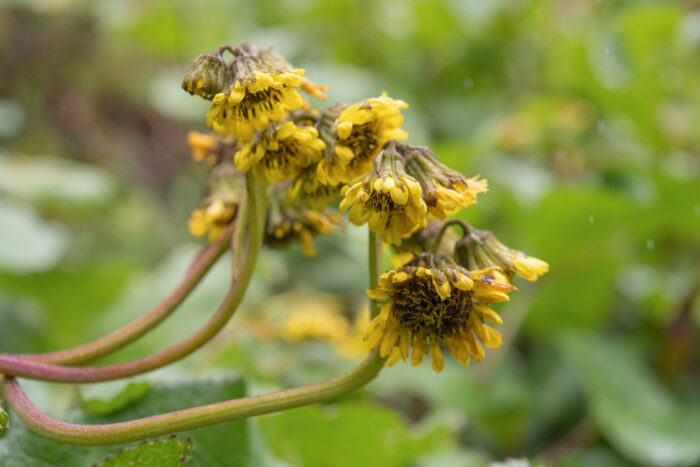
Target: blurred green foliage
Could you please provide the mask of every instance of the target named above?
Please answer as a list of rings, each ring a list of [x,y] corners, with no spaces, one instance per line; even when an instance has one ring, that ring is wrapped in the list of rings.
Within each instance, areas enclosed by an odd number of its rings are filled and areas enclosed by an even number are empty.
[[[206,171],[191,162],[184,142],[187,129],[203,129],[206,103],[181,91],[179,79],[197,54],[240,42],[273,47],[317,82],[330,84],[329,103],[361,99],[385,91],[410,103],[405,124],[413,144],[430,144],[444,163],[469,175],[488,177],[491,191],[461,215],[479,228],[492,229],[504,243],[550,262],[551,272],[536,284],[522,283],[512,302],[501,307],[506,345],[467,369],[449,363],[442,374],[398,364],[358,394],[336,403],[193,432],[194,454],[190,463],[202,465],[478,465],[510,457],[560,465],[697,465],[700,461],[700,351],[697,344],[700,319],[700,6],[696,1],[554,0],[425,0],[236,2],[231,1],[3,1],[0,14],[0,352],[46,351],[80,343],[138,316],[166,294],[195,252],[184,223],[205,190]],[[243,383],[199,384],[211,371],[240,374],[254,393],[329,377],[353,364],[322,342],[289,343],[274,337],[258,319],[270,296],[289,291],[315,289],[340,295],[346,316],[359,313],[366,279],[363,231],[354,229],[318,239],[319,258],[304,259],[297,244],[284,253],[265,251],[240,317],[207,348],[169,369],[147,376],[154,386],[147,393],[117,395],[116,411],[100,421],[123,419],[239,396],[245,392]],[[77,465],[100,461],[117,450],[62,447],[32,435],[14,418],[10,432],[0,442],[0,465]],[[224,263],[165,327],[114,357],[115,361],[161,349],[205,320],[223,295],[228,280]],[[63,419],[97,421],[79,401],[101,399],[107,385],[82,388],[83,396],[57,386],[30,385],[40,407]]]

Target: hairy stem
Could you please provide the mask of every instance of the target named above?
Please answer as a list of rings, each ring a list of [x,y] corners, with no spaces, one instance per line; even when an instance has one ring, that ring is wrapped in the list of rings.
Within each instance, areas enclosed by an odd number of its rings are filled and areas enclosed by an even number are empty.
[[[243,268],[232,283],[226,297],[215,314],[205,326],[187,339],[164,351],[150,356],[122,363],[92,367],[67,367],[30,361],[23,358],[8,356],[0,356],[0,373],[10,376],[16,376],[48,381],[81,383],[114,380],[143,373],[172,363],[190,354],[206,343],[224,327],[238,307],[244,295],[252,275],[258,252],[262,242],[262,233],[259,220],[261,213],[265,212],[266,206],[264,191],[258,189],[257,184],[252,179],[249,185],[250,233]]]
[[[115,352],[136,340],[154,328],[172,313],[186,298],[228,248],[235,225],[233,222],[224,232],[219,239],[201,252],[190,265],[183,280],[171,294],[150,311],[128,324],[107,335],[85,344],[73,348],[49,353],[16,355],[17,357],[39,362],[72,365],[88,363]]]
[[[375,288],[378,286],[379,272],[381,265],[381,240],[377,238],[376,233],[368,229],[369,235],[368,234],[369,250],[368,254],[369,258],[369,283],[370,288]],[[370,300],[370,311],[372,317],[377,316],[379,312],[379,306],[375,300]]]

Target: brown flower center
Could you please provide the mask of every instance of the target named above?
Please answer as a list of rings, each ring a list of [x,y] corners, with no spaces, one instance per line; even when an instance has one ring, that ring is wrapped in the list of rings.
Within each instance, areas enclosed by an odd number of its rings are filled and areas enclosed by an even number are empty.
[[[425,334],[440,337],[451,336],[465,328],[471,307],[471,292],[458,289],[453,287],[450,296],[442,300],[433,285],[430,279],[416,277],[397,285],[394,291],[394,297],[393,314],[403,326],[418,334]]]
[[[373,121],[368,123],[357,125],[353,125],[352,131],[349,137],[341,143],[348,146],[355,154],[355,158],[349,164],[350,169],[362,168],[375,155],[378,148],[377,134],[378,130],[377,125]]]
[[[405,205],[400,205],[396,204],[390,194],[386,192],[378,192],[373,190],[366,202],[367,207],[376,211],[384,212],[395,211],[401,212],[405,210]]]

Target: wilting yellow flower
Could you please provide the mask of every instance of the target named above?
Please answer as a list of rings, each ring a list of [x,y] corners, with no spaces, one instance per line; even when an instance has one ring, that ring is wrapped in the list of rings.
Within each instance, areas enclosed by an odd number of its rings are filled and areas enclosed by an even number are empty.
[[[245,198],[245,176],[237,171],[230,162],[223,162],[215,167],[210,178],[210,194],[206,197],[202,208],[193,210],[188,223],[189,231],[194,235],[200,237],[208,233],[209,241],[215,241],[235,217],[237,212],[239,203]]]
[[[434,218],[443,219],[448,215],[454,213],[460,209],[476,203],[476,194],[487,192],[487,180],[481,179],[477,176],[469,179],[442,164],[428,147],[414,146],[398,143],[397,146],[406,159],[407,172],[420,182],[423,192],[423,198],[428,208],[428,213]]]
[[[239,171],[244,172],[251,171],[258,178],[270,183],[280,182],[294,177],[304,168],[317,161],[321,158],[325,143],[319,139],[317,131],[314,127],[298,126],[293,121],[271,123],[265,131],[258,132],[250,142],[244,143],[241,149],[235,154],[235,164]]]
[[[297,109],[304,105],[304,101],[298,91],[300,87],[316,97],[324,97],[324,87],[315,85],[303,77],[304,70],[292,67],[285,59],[269,50],[258,49],[246,44],[235,48],[224,46],[215,54],[202,54],[195,60],[183,82],[183,88],[192,93],[213,101],[207,115],[207,122],[217,133],[229,133],[244,140],[249,140],[256,130],[264,131],[269,122],[282,120],[290,110]],[[233,60],[227,64],[220,55],[228,49],[234,56]]]
[[[401,129],[403,118],[399,110],[409,107],[405,102],[390,98],[384,93],[380,97],[367,99],[359,103],[348,106],[336,106],[326,110],[319,124],[323,138],[335,143],[326,152],[325,157],[318,165],[318,177],[324,184],[335,185],[348,182],[366,172],[371,168],[374,157],[387,142],[393,139],[406,139],[407,133]]]
[[[200,162],[204,161],[208,166],[213,166],[219,163],[230,154],[234,153],[238,143],[237,139],[231,136],[220,135],[215,133],[203,133],[195,131],[190,131],[187,137],[187,143],[190,147],[192,151],[192,156],[195,161]]]
[[[427,224],[426,216],[427,208],[423,200],[420,184],[412,177],[406,173],[404,159],[396,150],[392,141],[376,157],[373,168],[363,179],[345,187],[341,192],[344,197],[339,207],[341,214],[349,209],[349,220],[357,226],[368,222],[369,229],[376,232],[384,241],[400,245],[402,239],[420,228],[425,228]]]
[[[511,282],[515,274],[530,281],[535,281],[549,270],[549,264],[537,258],[529,256],[522,252],[505,246],[489,231],[473,229],[455,246],[455,258],[459,264],[467,268],[486,268],[495,266],[499,268],[493,277],[503,281]]]
[[[341,185],[328,185],[321,182],[318,178],[316,172],[317,164],[313,164],[304,169],[293,179],[286,196],[286,201],[292,204],[306,203],[310,208],[321,211],[327,208],[330,203],[336,200],[340,197]]]
[[[441,346],[445,346],[460,363],[468,365],[471,357],[480,362],[485,355],[482,345],[488,348],[497,348],[503,343],[500,333],[485,324],[485,320],[497,325],[502,323],[500,316],[490,308],[490,304],[509,300],[507,293],[516,289],[512,285],[495,281],[487,277],[488,269],[470,271],[456,264],[447,256],[424,253],[417,256],[400,269],[387,272],[380,277],[379,287],[367,291],[368,295],[382,304],[381,311],[371,322],[365,336],[370,348],[379,347],[380,356],[388,358],[386,364],[391,366],[400,359],[410,359],[412,366],[420,365],[429,349],[433,369],[439,373],[444,366]]]
[[[183,80],[181,87],[191,94],[198,95],[206,99],[210,100],[217,94],[223,90],[232,79],[232,71],[225,63],[220,53],[206,53],[200,55],[195,59]]]
[[[342,218],[336,214],[328,211],[318,212],[308,208],[303,205],[294,206],[284,201],[284,191],[287,187],[282,186],[271,188],[280,193],[273,193],[268,213],[264,241],[266,245],[275,248],[286,248],[292,241],[299,240],[302,245],[302,249],[305,255],[313,257],[316,253],[313,241],[313,236],[319,233],[323,234],[330,233],[338,227],[343,227]]]

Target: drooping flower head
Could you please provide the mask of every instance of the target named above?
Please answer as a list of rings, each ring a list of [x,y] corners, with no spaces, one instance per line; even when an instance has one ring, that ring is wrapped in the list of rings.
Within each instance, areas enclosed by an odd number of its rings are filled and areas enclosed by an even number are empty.
[[[319,124],[321,134],[326,140],[334,143],[328,147],[324,158],[318,165],[318,177],[323,183],[333,185],[349,182],[369,170],[378,151],[391,139],[406,139],[407,133],[401,129],[403,118],[399,110],[409,107],[405,102],[390,98],[384,93],[380,97],[367,99],[349,106],[340,104],[324,111]]]
[[[412,366],[420,365],[429,349],[433,369],[439,373],[443,368],[442,346],[446,347],[459,363],[468,365],[471,357],[480,362],[485,355],[482,345],[488,348],[497,348],[503,343],[499,332],[485,324],[485,320],[497,325],[502,323],[501,317],[490,308],[490,304],[509,300],[507,293],[516,289],[512,285],[495,281],[487,277],[489,269],[470,271],[458,265],[448,256],[421,253],[397,270],[389,271],[381,276],[378,287],[367,291],[368,295],[383,304],[380,313],[372,320],[365,334],[370,348],[379,347],[380,356],[387,357],[387,365],[392,365],[400,359],[410,359]]]
[[[335,201],[340,198],[341,185],[328,185],[321,182],[317,176],[317,164],[312,164],[303,170],[293,179],[286,196],[287,203],[296,204],[304,203],[314,210],[321,211],[327,208],[331,202]]]
[[[246,189],[245,176],[236,170],[231,161],[223,161],[214,168],[210,177],[210,193],[205,199],[202,208],[194,209],[188,222],[189,231],[194,235],[200,237],[208,233],[208,240],[214,242],[234,219],[237,213],[239,204],[244,200]]]
[[[304,106],[304,101],[298,91],[300,87],[315,96],[324,98],[323,87],[316,86],[302,77],[304,70],[292,67],[285,59],[269,50],[258,49],[246,44],[235,48],[224,46],[215,54],[204,54],[197,58],[183,81],[183,88],[189,92],[211,100],[213,105],[207,113],[207,123],[218,133],[229,133],[243,140],[248,140],[253,137],[255,130],[264,131],[270,121],[279,121],[291,110]],[[227,50],[234,54],[234,59],[229,63],[224,62],[221,54]]]
[[[303,205],[294,206],[284,201],[284,195],[288,187],[283,184],[269,187],[272,191],[265,229],[264,243],[273,248],[285,248],[293,241],[300,241],[305,255],[313,257],[316,253],[312,237],[320,233],[323,234],[330,233],[339,227],[343,226],[343,219],[336,214],[328,211],[318,212]]]
[[[197,162],[205,162],[208,166],[212,167],[222,162],[225,158],[232,157],[236,151],[238,144],[238,140],[230,135],[222,135],[214,133],[203,133],[195,131],[190,131],[187,137],[187,143],[190,147],[192,151],[192,158]]]
[[[290,121],[272,123],[263,131],[256,133],[252,140],[244,144],[235,156],[235,164],[239,171],[244,172],[252,171],[255,176],[269,183],[281,182],[295,177],[302,169],[321,159],[325,143],[319,139],[316,128],[310,126],[298,125]]]
[[[423,198],[427,205],[429,214],[434,218],[443,219],[448,215],[476,203],[476,194],[487,192],[487,180],[478,178],[478,176],[468,179],[458,172],[443,165],[429,148],[420,146],[415,146],[399,143],[405,155],[406,160],[407,172],[420,182],[423,192]]]
[[[183,80],[181,87],[191,94],[200,96],[208,100],[213,100],[214,96],[222,91],[232,79],[232,71],[225,63],[220,53],[205,53],[198,56],[193,62]]]
[[[419,229],[427,226],[426,214],[427,208],[422,198],[422,191],[420,185],[416,179],[407,174],[405,167],[405,159],[396,149],[395,141],[392,141],[376,156],[373,167],[366,176],[344,187],[341,192],[344,197],[339,207],[341,214],[349,209],[349,220],[356,225],[368,223],[370,230],[375,231],[384,241],[400,245],[402,239]]]
[[[458,242],[455,248],[455,259],[461,265],[469,269],[476,268],[486,268],[495,266],[499,268],[493,277],[503,281],[511,282],[516,274],[530,281],[535,281],[549,270],[549,264],[537,258],[529,256],[522,252],[505,246],[489,231],[472,229],[468,235]]]

